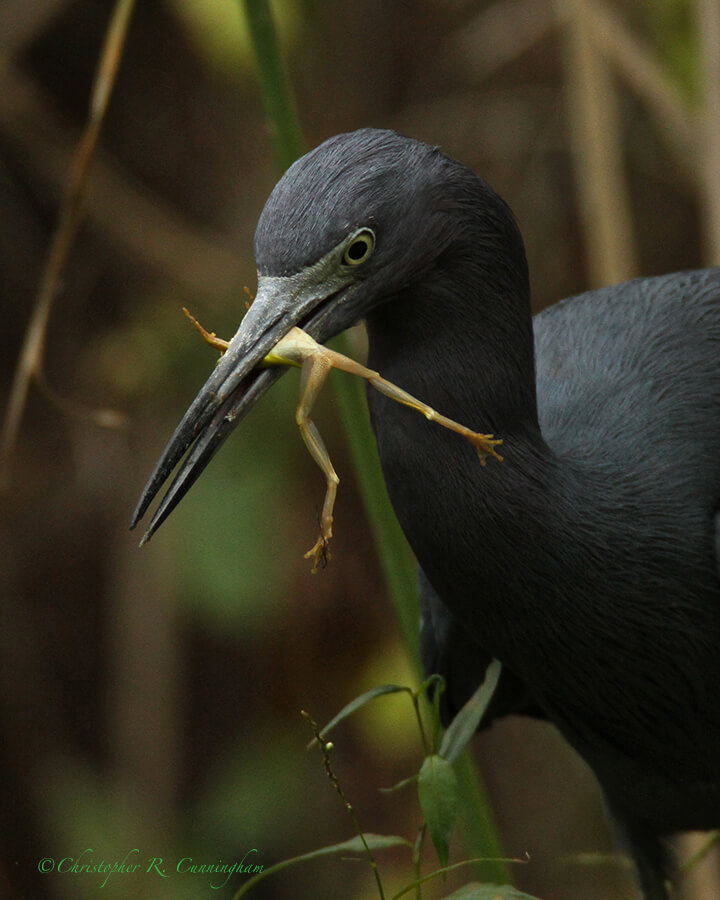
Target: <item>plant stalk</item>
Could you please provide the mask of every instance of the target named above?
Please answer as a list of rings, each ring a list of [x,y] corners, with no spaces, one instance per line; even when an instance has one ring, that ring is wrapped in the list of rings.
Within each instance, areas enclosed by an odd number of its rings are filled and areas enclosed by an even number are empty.
[[[357,379],[337,378],[333,382],[336,400],[350,451],[358,484],[404,644],[420,679],[422,679],[418,641],[417,567],[388,499],[369,418],[363,385]],[[291,86],[281,55],[276,31],[268,0],[240,0],[248,22],[255,54],[258,76],[278,168],[281,173],[306,150]],[[467,752],[455,766],[464,802],[461,811],[464,841],[469,855],[477,857],[501,857],[500,844],[480,778]],[[501,883],[508,881],[508,868],[503,862],[484,864],[483,873],[489,880]],[[353,355],[348,334],[336,338],[336,349],[347,355]]]

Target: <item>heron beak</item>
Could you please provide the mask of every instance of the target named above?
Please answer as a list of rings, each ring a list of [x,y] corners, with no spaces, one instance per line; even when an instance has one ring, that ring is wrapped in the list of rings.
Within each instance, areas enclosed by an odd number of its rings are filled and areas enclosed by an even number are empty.
[[[130,524],[131,529],[136,526],[182,457],[187,454],[153,516],[141,542],[146,543],[197,479],[225,440],[251,408],[286,370],[282,367],[262,368],[261,364],[267,354],[293,326],[300,325],[321,342],[332,336],[325,333],[329,307],[334,306],[335,296],[348,286],[346,281],[328,272],[327,267],[317,264],[290,276],[259,276],[257,293],[237,332],[212,373],[180,422],[148,480]]]

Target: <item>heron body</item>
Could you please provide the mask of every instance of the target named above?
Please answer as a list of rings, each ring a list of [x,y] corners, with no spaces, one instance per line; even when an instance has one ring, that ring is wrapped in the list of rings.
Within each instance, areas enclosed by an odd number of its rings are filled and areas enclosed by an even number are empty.
[[[640,867],[648,897],[664,897],[662,836],[681,830],[716,828],[720,820],[720,705],[713,686],[720,675],[720,598],[717,569],[717,494],[713,486],[720,478],[720,389],[715,362],[720,336],[720,272],[708,271],[638,281],[576,297],[535,317],[539,430],[518,438],[517,423],[484,419],[479,403],[475,420],[503,435],[504,465],[483,470],[481,487],[471,469],[453,460],[463,447],[442,450],[448,466],[462,478],[457,509],[437,499],[437,477],[427,443],[415,454],[414,426],[401,410],[380,409],[382,399],[370,398],[391,499],[431,583],[424,588],[423,655],[427,671],[439,671],[448,679],[448,716],[455,712],[481,680],[483,668],[495,656],[503,661],[503,679],[486,721],[516,712],[549,718],[593,768]],[[408,471],[426,488],[426,519],[418,521],[407,506]],[[396,426],[381,422],[384,416],[403,420],[404,442],[396,441]],[[451,521],[473,522],[473,532],[458,537]],[[443,547],[444,560],[425,549],[431,543]],[[388,367],[389,376],[403,381],[406,372]],[[428,402],[439,401],[428,383]],[[453,409],[462,421],[470,410]]]
[[[481,467],[471,445],[383,395],[369,394],[371,415],[390,499],[423,571],[421,644],[426,665],[446,676],[448,715],[481,682],[490,659],[500,659],[504,671],[486,721],[519,711],[550,719],[593,769],[634,855],[646,900],[665,900],[663,837],[678,830],[720,828],[720,582],[718,578],[717,517],[720,494],[720,269],[639,280],[581,295],[532,318],[523,241],[508,206],[479,177],[435,148],[386,131],[366,129],[331,139],[293,165],[276,186],[261,216],[254,245],[260,278],[257,298],[221,363],[184,418],[148,484],[136,520],[190,444],[190,453],[149,527],[152,532],[189,487],[244,411],[277,377],[257,368],[265,352],[296,324],[321,343],[363,317],[368,325],[370,367],[468,429],[503,437],[503,462]]]

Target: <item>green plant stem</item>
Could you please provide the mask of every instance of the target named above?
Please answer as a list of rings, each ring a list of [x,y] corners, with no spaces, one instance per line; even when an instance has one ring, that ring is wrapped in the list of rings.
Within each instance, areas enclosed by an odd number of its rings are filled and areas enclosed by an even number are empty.
[[[417,838],[413,847],[413,868],[416,884],[416,900],[422,900],[421,870],[422,856],[425,837],[427,829],[426,823],[423,823],[419,830]]]
[[[356,478],[373,534],[379,558],[404,643],[420,679],[421,673],[418,640],[417,572],[415,563],[388,499],[367,410],[364,387],[357,378],[335,378],[333,382],[339,412],[352,458]],[[272,138],[278,168],[282,172],[306,150],[291,87],[284,67],[268,0],[240,0],[248,21],[256,59],[261,91]],[[500,857],[499,841],[479,777],[466,753],[455,766],[463,802],[461,810],[466,848],[471,856]],[[485,874],[500,882],[507,880],[507,867],[499,863],[485,865]],[[348,335],[341,335],[336,340],[336,349],[347,355],[353,356]]]
[[[421,703],[425,695],[415,692],[412,695],[412,700],[423,748],[423,754],[426,756],[433,754],[435,750],[428,741],[424,725],[421,707]]]
[[[371,526],[382,569],[404,642],[418,672],[420,668],[417,640],[418,620],[416,567],[403,534],[396,520],[388,499],[368,415],[363,385],[357,379],[337,378],[333,380],[336,400],[351,454],[355,474]],[[290,83],[283,63],[271,10],[268,0],[241,0],[252,39],[261,91],[271,135],[278,170],[282,172],[306,150]],[[339,335],[333,344],[344,355],[353,355],[348,335]]]
[[[319,731],[317,723],[310,714],[303,710],[301,713],[311,726],[316,741],[322,753],[324,769],[329,779],[346,808],[364,848],[366,856],[374,875],[378,889],[380,900],[385,900],[385,895],[378,867],[372,851],[366,838],[354,808],[347,798],[333,769],[330,759],[329,752],[331,745],[325,742]]]
[[[482,863],[482,877],[491,882],[502,884],[510,881],[509,867],[503,858],[503,849],[497,831],[492,813],[482,781],[470,752],[466,751],[454,764],[454,768],[461,798],[459,809],[459,825],[463,843],[469,855],[475,857],[481,855],[489,861]]]
[[[305,144],[290,83],[279,47],[277,32],[268,0],[241,0],[249,28],[263,100],[266,111],[266,118],[270,131],[277,169],[282,173],[305,152]]]
[[[336,378],[333,382],[334,394],[353,463],[354,472],[372,531],[376,549],[403,641],[417,673],[421,672],[418,639],[417,568],[404,536],[392,509],[385,486],[374,437],[370,424],[364,385],[358,378]],[[340,353],[354,356],[348,334],[342,334],[332,343]]]

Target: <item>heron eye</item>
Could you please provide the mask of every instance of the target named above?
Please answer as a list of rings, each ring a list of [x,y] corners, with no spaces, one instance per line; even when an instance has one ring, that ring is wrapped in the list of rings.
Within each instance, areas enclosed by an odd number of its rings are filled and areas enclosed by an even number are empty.
[[[342,260],[343,264],[351,266],[356,266],[366,261],[371,254],[374,248],[375,236],[372,230],[368,229],[363,229],[357,233],[351,242],[345,250]]]

